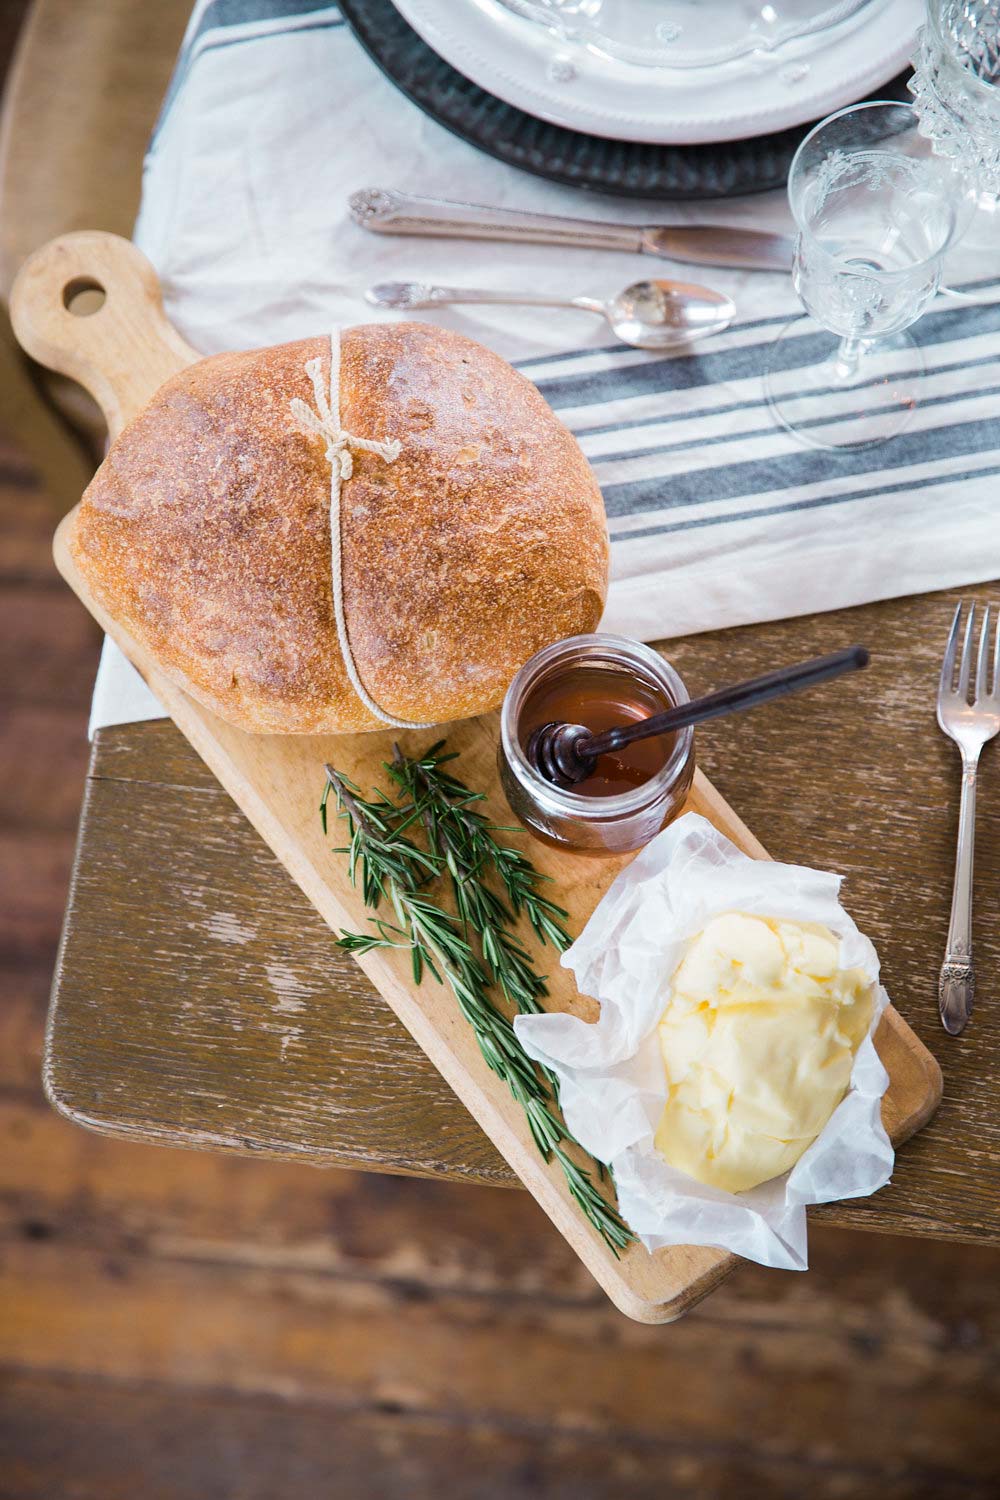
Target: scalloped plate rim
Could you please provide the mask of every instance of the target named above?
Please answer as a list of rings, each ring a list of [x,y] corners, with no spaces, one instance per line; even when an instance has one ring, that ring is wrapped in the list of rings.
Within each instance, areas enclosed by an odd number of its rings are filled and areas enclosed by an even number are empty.
[[[701,70],[649,69],[597,55],[584,46],[567,44],[491,0],[393,0],[396,9],[429,47],[472,82],[509,105],[552,125],[610,139],[656,145],[711,144],[759,136],[802,125],[866,96],[895,77],[909,60],[922,10],[918,0],[885,0],[870,14],[843,23],[848,32],[836,41],[842,59],[837,80],[822,90],[777,103],[760,103],[760,95],[774,92],[775,71],[752,71],[745,58],[713,68],[713,96],[721,83],[743,93],[744,102],[723,113],[698,113],[693,104],[704,97],[706,80]],[[563,84],[546,77],[551,63],[564,58],[574,70],[574,77]],[[814,51],[783,54],[781,67],[816,56]],[[686,87],[693,103],[690,112],[677,111],[677,100]],[[657,98],[666,92],[665,78],[669,78],[672,107],[667,111]],[[868,58],[877,42],[876,58],[860,71],[858,55]],[[630,104],[606,105],[609,94]]]

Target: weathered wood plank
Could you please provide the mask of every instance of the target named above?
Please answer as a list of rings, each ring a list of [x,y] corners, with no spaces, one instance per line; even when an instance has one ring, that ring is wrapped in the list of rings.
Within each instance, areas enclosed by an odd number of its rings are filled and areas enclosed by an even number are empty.
[[[241,1118],[255,1123],[245,1137],[272,1148],[293,1112],[296,1140],[331,1159],[398,1170],[432,1170],[476,1180],[506,1180],[508,1172],[351,963],[331,947],[328,931],[170,724],[104,730],[97,738],[88,786],[79,869],[69,912],[51,1078],[65,1108],[147,1138],[182,1140],[204,1130],[235,1140]],[[990,1092],[1000,1078],[1000,1013],[985,998],[1000,964],[1000,934],[988,915],[1000,883],[1000,806],[996,765],[984,756],[979,848],[977,928],[984,997],[966,1037],[950,1042],[938,1027],[934,985],[947,923],[957,790],[956,766],[933,721],[933,689],[955,594],[941,594],[681,640],[669,647],[693,689],[707,688],[800,655],[863,639],[875,654],[870,672],[836,687],[699,731],[699,757],[711,776],[777,856],[835,868],[847,874],[846,903],[880,949],[888,987],[903,1014],[945,1066],[945,1102],[938,1116],[900,1155],[893,1186],[871,1200],[823,1207],[815,1216],[862,1227],[986,1238],[1000,1237],[1000,1191],[988,1159],[1000,1152],[1000,1126]],[[275,1022],[312,1030],[323,995],[337,995],[312,1042],[302,1111],[289,1103]],[[214,1031],[249,1046],[248,1026],[266,1053],[263,1084],[245,1069],[229,1078],[227,1101],[215,1099],[225,1057],[204,1055]],[[142,996],[143,1055],[130,1079],[129,1101],[109,1100],[105,1079],[121,1080],[122,1060],[137,1032],[135,996]],[[268,965],[300,990],[307,1009],[282,1020]],[[178,1119],[177,1061],[182,1076],[206,1089]],[[177,972],[196,1028],[179,1032],[171,1023],[178,1003]],[[337,1108],[335,1137],[326,1129],[331,1098]],[[366,1068],[363,1054],[369,1043],[380,1064]],[[135,945],[131,936],[142,928],[156,939]],[[297,1058],[294,1035],[285,1045],[285,1062]]]
[[[379,1410],[341,1411],[316,1403],[217,1394],[206,1400],[168,1387],[124,1387],[114,1382],[21,1376],[4,1381],[0,1433],[0,1460],[17,1500],[47,1500],[65,1492],[66,1475],[71,1475],[73,1500],[199,1500],[219,1496],[264,1500],[292,1492],[350,1495],[351,1500],[511,1500],[515,1496],[542,1495],[551,1500],[699,1500],[766,1494],[773,1500],[835,1500],[878,1493],[880,1500],[994,1500],[994,1478],[975,1479],[935,1464],[853,1464],[848,1456],[788,1452],[787,1445],[770,1452],[728,1438],[712,1448],[685,1440],[610,1439],[607,1434],[564,1426],[548,1432],[479,1419],[464,1421],[442,1414],[416,1417],[386,1401]]]
[[[43,587],[30,579],[24,582],[7,582],[0,593],[0,683],[4,683],[6,701],[30,705],[60,705],[88,710],[100,644],[100,631],[55,579]]]
[[[538,1297],[564,1305],[604,1310],[602,1296],[563,1241],[553,1236],[529,1196],[468,1189],[462,1182],[390,1180],[382,1175],[334,1169],[324,1171],[215,1153],[160,1150],[76,1129],[40,1104],[0,1097],[0,1139],[7,1144],[0,1197],[0,1245],[31,1241],[113,1257],[129,1255],[204,1264],[421,1287],[426,1296],[449,1293],[522,1300]],[[803,1329],[837,1324],[891,1342],[895,1329],[878,1311],[891,1287],[916,1309],[930,1349],[942,1353],[968,1322],[971,1342],[994,1348],[996,1253],[987,1245],[938,1244],[909,1237],[861,1235],[816,1224],[812,1237],[812,1270],[808,1276],[777,1275],[748,1265],[708,1303],[704,1316],[720,1324],[769,1318]]]
[[[73,1500],[193,1500],[238,1495],[241,1500],[266,1500],[289,1493],[348,1495],[354,1500],[509,1500],[514,1496],[543,1495],[549,1500],[705,1500],[726,1496],[768,1495],[773,1500],[844,1500],[845,1496],[878,1493],[880,1500],[994,1500],[994,1479],[972,1479],[937,1465],[858,1465],[845,1458],[779,1450],[768,1452],[728,1439],[711,1448],[684,1440],[612,1440],[604,1433],[564,1427],[549,1432],[477,1419],[465,1421],[442,1414],[414,1416],[385,1401],[379,1410],[340,1411],[323,1404],[217,1393],[208,1400],[176,1389],[20,1375],[4,1381],[0,1428],[0,1462],[17,1500],[46,1500],[66,1492],[66,1476],[71,1475]]]
[[[98,7],[81,6],[74,0],[45,0],[30,7],[11,80],[11,113],[0,159],[0,185],[5,211],[0,229],[0,284],[5,295],[22,260],[48,239],[67,230],[100,226],[128,236],[139,201],[143,153],[171,74],[190,9],[184,0],[162,0],[157,5],[137,7],[129,0],[106,0]],[[0,11],[3,30],[11,40],[25,7],[20,0],[6,0]]]
[[[757,1294],[734,1305],[729,1288],[671,1329],[632,1328],[604,1302],[566,1304],[541,1288],[525,1297],[458,1290],[430,1298],[415,1284],[174,1259],[66,1247],[35,1239],[5,1247],[0,1296],[8,1311],[0,1327],[0,1364],[23,1372],[181,1385],[207,1395],[218,1390],[361,1411],[390,1407],[417,1419],[453,1414],[525,1431],[597,1433],[620,1452],[635,1443],[674,1442],[710,1449],[739,1437],[757,1453],[804,1453],[815,1462],[836,1461],[890,1474],[911,1467],[982,1482],[1000,1477],[993,1423],[984,1418],[997,1409],[997,1301],[981,1303],[977,1327],[955,1340],[935,1309],[883,1274],[853,1282],[860,1306],[832,1295],[820,1266],[809,1279],[754,1273]],[[831,1248],[840,1261],[850,1258],[852,1240],[839,1234]]]
[[[55,514],[53,505],[38,485],[34,472],[14,450],[4,443],[0,433],[0,584],[34,582],[43,584],[52,582],[51,538]]]
[[[32,1098],[38,1094],[42,1063],[46,1010],[50,987],[51,951],[44,951],[29,963],[15,963],[0,947],[0,1099],[9,1095],[19,1096],[26,1091]]]
[[[8,964],[22,964],[42,952],[47,955],[55,948],[60,928],[59,903],[67,884],[73,849],[73,836],[69,832],[30,829],[6,831],[0,827],[0,867],[12,871],[0,910],[0,950]]]
[[[71,705],[19,703],[7,702],[0,717],[0,829],[6,831],[75,832],[79,816],[81,782],[85,772],[89,754],[80,707]]]
[[[232,804],[218,789],[180,797],[169,787],[90,781],[84,816],[104,852],[98,869],[81,859],[65,933],[73,956],[61,959],[47,1074],[49,1094],[74,1118],[169,1143],[181,1132],[188,1144],[282,1154],[396,1171],[475,1176],[481,1180],[514,1182],[512,1173],[350,957],[336,947],[329,929]],[[150,968],[170,977],[167,1009],[153,1002],[145,979]],[[197,841],[187,840],[189,801],[202,804]],[[243,899],[248,878],[256,889],[250,910]],[[81,923],[87,924],[84,952],[74,942]]]
[[[144,1148],[77,1130],[47,1111],[0,1104],[3,1175],[0,1214],[0,1471],[17,1500],[30,1500],[54,1474],[72,1474],[80,1497],[115,1497],[115,1485],[146,1474],[173,1500],[186,1495],[177,1471],[196,1461],[199,1440],[183,1423],[223,1439],[212,1414],[222,1409],[284,1414],[286,1446],[300,1452],[305,1490],[320,1491],[326,1461],[307,1435],[297,1449],[299,1423],[323,1423],[334,1455],[343,1422],[357,1433],[357,1462],[387,1485],[404,1481],[380,1466],[387,1433],[414,1500],[462,1493],[462,1453],[482,1463],[480,1495],[522,1494],[504,1458],[524,1440],[556,1489],[579,1477],[578,1497],[645,1495],[673,1475],[679,1497],[714,1498],[722,1481],[777,1495],[987,1496],[1000,1480],[992,1417],[1000,1404],[1000,1317],[992,1249],[814,1228],[809,1276],[781,1276],[747,1265],[686,1321],[664,1330],[624,1324],[528,1195],[475,1191],[453,1184]],[[275,1459],[238,1442],[208,1494],[240,1494]],[[52,1419],[47,1455],[41,1453],[29,1395],[58,1389],[109,1393],[91,1406],[74,1394],[37,1410]],[[149,1388],[177,1415],[176,1439],[186,1459],[146,1449],[157,1429]],[[115,1454],[114,1400],[138,1424],[124,1453]],[[426,1426],[442,1428],[440,1465],[422,1457]],[[470,1432],[493,1435],[467,1451]]]

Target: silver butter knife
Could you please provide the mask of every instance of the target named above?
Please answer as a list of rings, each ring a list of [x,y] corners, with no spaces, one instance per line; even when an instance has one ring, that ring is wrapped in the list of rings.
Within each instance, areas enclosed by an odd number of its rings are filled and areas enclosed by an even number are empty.
[[[418,197],[393,190],[370,188],[353,193],[348,201],[352,217],[361,226],[377,233],[442,237],[453,236],[507,241],[549,243],[580,247],[646,253],[683,263],[789,273],[793,256],[793,239],[785,235],[718,225],[641,226],[576,219]]]

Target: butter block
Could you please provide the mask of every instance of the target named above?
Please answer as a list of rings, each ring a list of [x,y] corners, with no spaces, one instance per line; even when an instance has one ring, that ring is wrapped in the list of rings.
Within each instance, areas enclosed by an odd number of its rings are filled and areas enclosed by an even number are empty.
[[[848,1089],[855,1053],[871,1022],[876,991],[862,970],[839,968],[839,939],[826,927],[733,912],[720,915],[692,940],[672,979],[658,1033],[669,1093],[655,1137],[655,1146],[673,1166],[702,1182],[733,1193],[747,1190],[790,1169],[825,1125]]]

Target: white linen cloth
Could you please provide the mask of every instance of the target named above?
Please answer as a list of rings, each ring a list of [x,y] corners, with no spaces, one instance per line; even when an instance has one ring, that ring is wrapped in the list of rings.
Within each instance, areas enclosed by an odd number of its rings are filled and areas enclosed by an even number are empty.
[[[928,368],[909,431],[885,447],[843,456],[806,448],[771,424],[760,377],[772,337],[801,308],[789,280],[778,276],[681,267],[637,255],[470,241],[375,236],[352,224],[348,194],[364,186],[403,187],[420,193],[564,214],[644,221],[702,221],[789,229],[783,193],[702,205],[653,204],[597,198],[526,175],[458,140],[398,93],[363,52],[333,6],[314,0],[198,0],[147,160],[136,238],[161,275],[168,314],[191,343],[206,354],[304,337],[331,327],[394,316],[369,309],[361,294],[373,281],[403,279],[606,295],[650,274],[704,281],[735,297],[739,318],[728,331],[687,355],[657,356],[612,344],[607,327],[586,313],[496,307],[444,308],[422,315],[492,345],[530,376],[580,441],[604,490],[612,542],[612,586],[603,628],[651,640],[982,580],[1000,575],[1000,423],[1000,288],[982,265],[969,272],[984,283],[978,306],[938,302],[916,327]],[[95,692],[91,728],[161,713],[120,660],[105,661]],[[789,345],[787,381],[815,357],[805,336]]]

